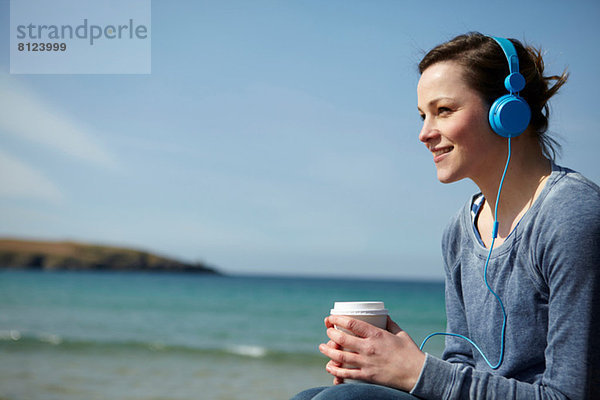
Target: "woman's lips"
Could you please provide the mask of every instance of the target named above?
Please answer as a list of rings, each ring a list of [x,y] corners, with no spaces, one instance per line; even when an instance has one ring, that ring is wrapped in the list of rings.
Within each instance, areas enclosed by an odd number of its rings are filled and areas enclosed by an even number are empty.
[[[434,157],[434,162],[437,163],[445,158],[448,153],[453,150],[453,145],[448,147],[435,148],[431,150],[431,151]]]

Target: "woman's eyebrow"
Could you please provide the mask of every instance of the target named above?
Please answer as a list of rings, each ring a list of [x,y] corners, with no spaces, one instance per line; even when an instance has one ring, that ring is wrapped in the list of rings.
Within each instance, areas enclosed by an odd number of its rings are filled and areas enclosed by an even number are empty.
[[[441,96],[430,100],[427,104],[428,108],[429,107],[433,105],[442,100],[449,100],[454,101],[454,99],[450,97],[446,96]],[[423,113],[423,112],[419,106],[417,106],[417,108],[419,112]]]
[[[434,104],[435,104],[441,100],[449,100],[453,101],[454,99],[450,97],[446,96],[442,96],[435,98],[430,101],[429,101],[428,105],[430,106]]]

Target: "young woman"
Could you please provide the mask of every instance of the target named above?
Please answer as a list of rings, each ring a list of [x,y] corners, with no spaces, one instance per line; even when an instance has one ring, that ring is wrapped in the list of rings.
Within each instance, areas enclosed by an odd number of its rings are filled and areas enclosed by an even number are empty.
[[[451,220],[445,230],[442,241],[446,282],[447,333],[445,351],[440,359],[424,353],[404,331],[390,319],[386,331],[360,321],[332,315],[325,320],[330,342],[320,345],[320,351],[331,359],[325,369],[334,376],[334,387],[309,389],[293,399],[545,399],[581,399],[600,398],[600,340],[595,339],[600,329],[600,188],[578,173],[554,164],[555,143],[547,134],[549,112],[548,101],[566,81],[568,75],[545,77],[541,52],[510,39],[517,57],[511,56],[505,39],[496,39],[477,33],[470,33],[455,38],[432,49],[419,64],[418,108],[424,124],[418,137],[431,152],[440,182],[449,183],[469,177],[480,189]],[[507,94],[510,88],[528,104],[530,115],[518,133],[504,132],[490,109],[498,98]],[[516,66],[525,81],[516,78],[505,84],[505,79]],[[344,379],[358,379],[372,384],[342,384]],[[352,332],[353,336],[334,329],[334,324]],[[353,369],[342,368],[345,362],[359,368]]]

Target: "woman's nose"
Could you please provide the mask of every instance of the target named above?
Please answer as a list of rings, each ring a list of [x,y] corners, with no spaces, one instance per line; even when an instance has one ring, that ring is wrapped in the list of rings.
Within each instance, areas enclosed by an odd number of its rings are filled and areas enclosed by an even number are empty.
[[[426,143],[431,139],[439,135],[439,134],[436,129],[432,125],[426,118],[423,122],[422,128],[419,134],[419,140],[424,143]]]

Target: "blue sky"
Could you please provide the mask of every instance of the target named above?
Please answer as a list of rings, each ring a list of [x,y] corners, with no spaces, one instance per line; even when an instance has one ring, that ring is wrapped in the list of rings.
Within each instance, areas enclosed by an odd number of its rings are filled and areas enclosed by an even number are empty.
[[[447,185],[437,182],[432,158],[417,138],[421,123],[416,108],[417,64],[424,51],[442,41],[470,30],[522,40],[544,48],[548,73],[559,73],[567,66],[572,77],[552,103],[551,129],[564,146],[559,163],[578,170],[596,182],[600,182],[597,159],[600,137],[596,100],[600,87],[600,67],[597,20],[600,16],[600,3],[593,1],[426,2],[422,1],[152,1],[152,72],[148,75],[9,75],[9,0],[0,0],[0,197],[0,236],[86,241],[140,248],[189,261],[204,261],[227,272],[442,279],[440,240],[446,222],[476,189],[470,181]]]

